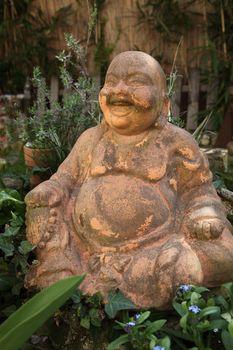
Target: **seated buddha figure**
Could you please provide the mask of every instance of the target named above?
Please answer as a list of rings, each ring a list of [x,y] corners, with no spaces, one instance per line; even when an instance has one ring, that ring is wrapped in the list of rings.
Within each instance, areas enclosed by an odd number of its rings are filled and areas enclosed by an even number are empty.
[[[119,54],[114,58],[107,71],[105,83],[99,95],[100,106],[103,112],[103,120],[101,124],[85,131],[78,139],[71,152],[52,177],[35,188],[26,195],[27,213],[27,239],[37,246],[37,263],[32,266],[26,280],[27,286],[46,287],[57,280],[70,275],[86,273],[86,277],[81,287],[84,292],[90,294],[101,292],[105,299],[110,291],[118,289],[138,307],[144,308],[153,307],[164,309],[169,306],[176,289],[180,284],[192,284],[214,287],[233,279],[233,239],[230,225],[226,218],[225,210],[212,185],[212,179],[207,160],[190,134],[168,122],[169,100],[167,95],[165,74],[156,60],[143,52],[129,51]]]

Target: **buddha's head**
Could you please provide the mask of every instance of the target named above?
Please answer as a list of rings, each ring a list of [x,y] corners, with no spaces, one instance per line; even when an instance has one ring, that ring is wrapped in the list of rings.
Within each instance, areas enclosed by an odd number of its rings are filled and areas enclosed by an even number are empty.
[[[123,135],[136,135],[155,125],[157,119],[162,115],[167,116],[169,108],[169,101],[166,94],[166,77],[160,65],[154,58],[147,54],[139,51],[126,51],[116,56],[111,63],[108,69],[106,76],[105,83],[99,95],[100,106],[103,112],[106,123],[116,132]]]

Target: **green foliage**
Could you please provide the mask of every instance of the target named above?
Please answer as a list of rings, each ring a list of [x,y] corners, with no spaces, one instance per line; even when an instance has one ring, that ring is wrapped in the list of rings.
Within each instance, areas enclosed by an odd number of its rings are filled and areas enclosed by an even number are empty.
[[[32,80],[33,84],[36,89],[37,93],[37,97],[32,108],[30,108],[28,117],[21,113],[18,113],[18,117],[15,119],[15,123],[19,130],[19,137],[22,142],[27,144],[27,146],[34,148],[51,148],[51,142],[49,139],[47,134],[49,129],[54,126],[55,123],[53,114],[51,109],[47,106],[47,101],[49,97],[45,79],[42,75],[41,71],[39,67],[35,67],[33,71],[33,76]]]
[[[21,219],[24,214],[24,203],[22,200],[20,195],[16,190],[12,189],[1,189],[0,187],[0,225],[2,225],[8,223],[8,222],[12,216],[12,210],[13,212],[14,218],[17,214]]]
[[[135,305],[128,299],[119,291],[115,292],[113,292],[109,294],[108,298],[108,302],[105,306],[105,311],[110,318],[114,318],[116,315],[118,311],[122,310],[135,309]]]
[[[94,82],[88,75],[86,67],[86,54],[82,45],[70,34],[66,34],[65,37],[67,44],[67,52],[63,50],[57,58],[61,64],[60,68],[61,80],[64,86],[64,94],[61,102],[55,102],[51,100],[44,77],[42,75],[39,67],[35,68],[33,74],[33,83],[37,93],[37,97],[28,117],[21,113],[15,121],[20,131],[20,139],[30,147],[35,148],[54,148],[56,153],[56,158],[53,165],[54,170],[66,158],[80,134],[88,128],[100,123],[101,115],[97,100],[95,97],[97,88]]]
[[[108,350],[118,349],[121,345],[125,344],[126,349],[157,349],[163,350],[172,349],[178,349],[207,350],[222,349],[229,350],[233,348],[233,282],[222,284],[221,290],[212,292],[206,288],[189,285],[181,285],[177,290],[176,295],[173,301],[173,308],[177,315],[170,311],[167,315],[168,321],[161,319],[161,315],[157,312],[153,313],[153,310],[147,311],[139,311],[131,317],[123,317],[123,322],[116,320],[117,325],[115,328],[119,330],[118,337],[108,345]]]
[[[23,344],[53,313],[58,308],[66,301],[83,280],[85,276],[73,276],[59,281],[37,294],[24,304],[3,323],[0,327],[0,348],[6,350],[18,350]]]
[[[147,311],[136,314],[128,319],[128,322],[124,322],[115,321],[119,325],[116,328],[120,329],[127,333],[119,337],[108,345],[107,350],[111,350],[118,349],[120,345],[130,343],[132,349],[136,349],[140,350],[145,349],[152,349],[156,346],[161,346],[165,350],[170,350],[170,340],[168,336],[162,336],[162,329],[167,320],[157,320],[152,322],[148,319],[150,315],[150,311]]]
[[[145,22],[150,25],[151,29],[158,31],[166,40],[172,41],[176,41],[180,39],[180,36],[193,27],[193,18],[194,12],[190,10],[190,7],[194,1],[190,0],[182,2],[175,0],[147,0],[143,6],[140,6],[139,2],[137,2],[138,8],[140,14],[138,20],[140,24]]]
[[[201,14],[192,10],[192,5],[196,3],[199,7],[203,5],[207,10],[206,19],[204,15],[205,36],[206,38],[205,46],[199,47],[189,47],[190,55],[195,61],[198,54],[201,60],[200,67],[202,81],[207,84],[211,82],[217,87],[217,96],[214,102],[209,109],[205,111],[205,115],[211,113],[211,124],[214,130],[218,130],[222,123],[224,114],[230,98],[229,87],[233,85],[233,48],[232,44],[233,32],[233,15],[232,10],[233,4],[233,0],[208,0],[202,4],[197,0],[180,1],[174,0],[147,0],[143,6],[137,1],[139,13],[138,22],[148,24],[151,29],[160,33],[166,41],[179,41],[182,36],[193,28],[195,24],[195,18]],[[179,126],[179,121],[174,119],[174,124]],[[173,118],[178,116],[171,116]]]
[[[23,297],[24,291],[23,284],[24,276],[28,268],[28,258],[34,248],[30,243],[25,240],[25,227],[24,225],[25,205],[20,195],[16,190],[10,189],[2,189],[0,191],[0,293],[1,303],[0,318],[5,318],[19,306],[22,301],[19,296]]]
[[[91,328],[91,326],[97,327],[101,327],[101,323],[102,321],[105,317],[103,310],[102,301],[102,297],[99,293],[95,294],[92,296],[86,296],[82,294],[80,290],[77,290],[71,297],[71,298],[73,302],[72,310],[74,310],[77,318],[77,322],[79,321],[82,328],[89,329]]]
[[[4,0],[0,2],[0,50],[1,54],[0,71],[0,90],[6,93],[13,93],[22,92],[25,84],[26,77],[31,75],[34,66],[40,65],[44,74],[49,78],[57,69],[56,61],[54,59],[54,51],[52,44],[56,37],[57,28],[63,28],[67,24],[67,20],[72,12],[72,6],[66,6],[59,9],[54,16],[48,19],[39,7],[34,5],[35,0],[23,0],[19,1],[15,0],[9,1]]]

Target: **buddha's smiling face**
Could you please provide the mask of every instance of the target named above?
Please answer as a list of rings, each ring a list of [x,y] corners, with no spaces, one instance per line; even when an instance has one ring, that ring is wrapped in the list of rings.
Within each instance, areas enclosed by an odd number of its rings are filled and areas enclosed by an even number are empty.
[[[161,113],[164,105],[165,99],[166,79],[159,64],[150,56],[144,53],[135,51],[128,51],[120,54],[113,60],[107,72],[104,86],[100,92],[99,97],[100,105],[107,123],[110,127],[118,133],[124,135],[132,135],[141,133],[153,125],[158,117]]]

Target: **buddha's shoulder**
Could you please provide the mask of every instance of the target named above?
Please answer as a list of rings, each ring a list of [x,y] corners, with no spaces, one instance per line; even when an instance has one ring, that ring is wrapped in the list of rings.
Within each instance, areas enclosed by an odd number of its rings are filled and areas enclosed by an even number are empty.
[[[162,142],[165,147],[167,146],[171,150],[173,150],[173,153],[177,153],[185,157],[190,159],[195,158],[199,153],[200,155],[200,150],[197,143],[194,138],[189,132],[170,123],[167,123],[164,129],[163,128]]]
[[[105,131],[105,126],[101,123],[93,127],[89,128],[82,133],[79,138],[79,141],[84,142],[93,142],[97,139],[101,138]]]

